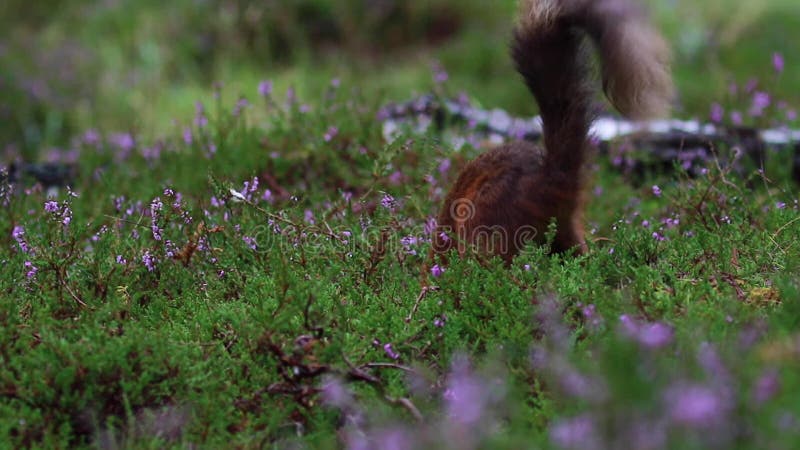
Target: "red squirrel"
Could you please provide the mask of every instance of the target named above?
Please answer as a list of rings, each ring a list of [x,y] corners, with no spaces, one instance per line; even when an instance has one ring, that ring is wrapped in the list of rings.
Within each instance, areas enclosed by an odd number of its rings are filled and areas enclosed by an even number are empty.
[[[549,225],[554,219],[556,230],[551,249],[554,253],[572,251],[583,255],[587,250],[584,235],[583,217],[586,200],[587,181],[584,167],[591,148],[589,132],[595,102],[589,40],[599,55],[604,92],[615,108],[630,119],[645,119],[661,115],[668,110],[673,93],[669,64],[669,50],[663,38],[648,24],[642,7],[631,0],[522,0],[511,44],[511,54],[516,67],[538,104],[543,126],[543,146],[523,141],[510,142],[487,151],[466,165],[446,198],[438,219],[438,228],[433,237],[434,251],[439,254],[455,247],[461,255],[470,247],[481,253],[500,256],[509,263],[529,239],[542,244]]]

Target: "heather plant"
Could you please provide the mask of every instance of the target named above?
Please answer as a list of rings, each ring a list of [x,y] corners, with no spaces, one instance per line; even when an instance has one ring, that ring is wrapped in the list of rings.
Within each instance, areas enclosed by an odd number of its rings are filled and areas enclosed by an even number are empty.
[[[334,79],[319,103],[276,91],[269,82],[232,104],[198,105],[177,136],[152,142],[135,135],[94,132],[82,136],[77,151],[82,165],[76,185],[56,191],[16,184],[4,188],[2,340],[2,431],[13,446],[132,448],[203,446],[296,446],[364,448],[675,448],[791,448],[796,442],[797,342],[797,202],[787,184],[758,169],[747,176],[711,159],[704,174],[660,176],[639,189],[623,185],[612,164],[601,164],[589,216],[594,225],[588,256],[549,256],[546,247],[530,246],[511,266],[478,257],[450,258],[447,264],[427,265],[436,208],[454,168],[432,129],[424,136],[409,134],[384,144],[377,108]],[[259,108],[269,120],[255,125],[249,118]]]

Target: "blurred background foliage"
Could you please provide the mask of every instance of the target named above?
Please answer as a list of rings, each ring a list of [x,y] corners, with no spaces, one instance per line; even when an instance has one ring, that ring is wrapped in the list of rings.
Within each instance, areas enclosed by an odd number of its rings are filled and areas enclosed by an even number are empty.
[[[291,86],[308,99],[320,95],[334,77],[380,102],[405,99],[433,88],[432,67],[441,67],[450,74],[449,90],[466,93],[487,107],[500,107],[517,114],[534,114],[536,107],[517,78],[506,55],[515,0],[71,0],[4,0],[0,13],[0,148],[5,158],[39,159],[46,147],[68,146],[71,139],[88,129],[121,130],[156,136],[175,130],[178,120],[189,120],[196,101],[209,101],[216,91],[211,87],[220,82],[224,98],[255,97],[259,81],[271,79],[279,93]],[[795,0],[648,0],[657,22],[674,45],[676,79],[680,96],[675,115],[706,118],[710,101],[725,101],[730,84],[758,80],[783,100],[796,104],[800,96],[800,4]],[[786,59],[786,70],[777,77],[771,66],[773,52],[780,52]]]

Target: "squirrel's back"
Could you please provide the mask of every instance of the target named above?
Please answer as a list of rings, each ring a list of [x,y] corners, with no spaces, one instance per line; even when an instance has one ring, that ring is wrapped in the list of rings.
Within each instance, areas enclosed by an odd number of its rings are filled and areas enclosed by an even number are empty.
[[[482,250],[511,259],[528,239],[543,240],[548,224],[555,218],[557,229],[552,251],[563,251],[576,247],[581,251],[585,250],[582,220],[585,186],[583,167],[590,147],[588,133],[593,117],[594,94],[589,39],[600,56],[603,91],[614,106],[625,116],[636,119],[654,117],[667,111],[672,98],[672,84],[668,66],[669,52],[664,40],[648,23],[641,7],[632,0],[521,0],[517,26],[514,30],[511,52],[517,69],[538,103],[543,126],[543,149],[526,142],[510,143],[491,150],[466,166],[447,198],[439,217],[439,224],[451,237],[434,236],[435,250],[448,250],[456,242],[461,253],[470,245],[480,245]]]

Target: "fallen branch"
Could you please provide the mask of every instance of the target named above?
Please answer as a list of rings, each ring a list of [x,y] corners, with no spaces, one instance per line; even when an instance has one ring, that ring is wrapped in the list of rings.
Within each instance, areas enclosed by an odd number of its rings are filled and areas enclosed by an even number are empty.
[[[694,120],[658,120],[643,122],[633,122],[615,117],[603,116],[595,120],[589,132],[596,138],[600,152],[611,157],[620,166],[635,173],[653,169],[670,170],[676,162],[691,174],[700,174],[710,160],[721,158],[720,150],[738,148],[757,166],[763,165],[768,147],[793,151],[793,178],[800,183],[800,130],[780,128],[760,129],[739,126],[729,127],[704,123]],[[403,128],[421,132],[433,127],[443,131],[447,125],[461,125],[468,129],[463,133],[448,137],[450,145],[457,147],[471,141],[499,143],[505,140],[519,139],[538,141],[543,137],[540,117],[526,118],[514,117],[500,109],[487,110],[475,107],[465,100],[441,100],[431,94],[407,102],[387,105],[377,115],[383,123],[383,136],[389,142],[393,141]],[[646,158],[627,158],[625,148],[645,150]]]

